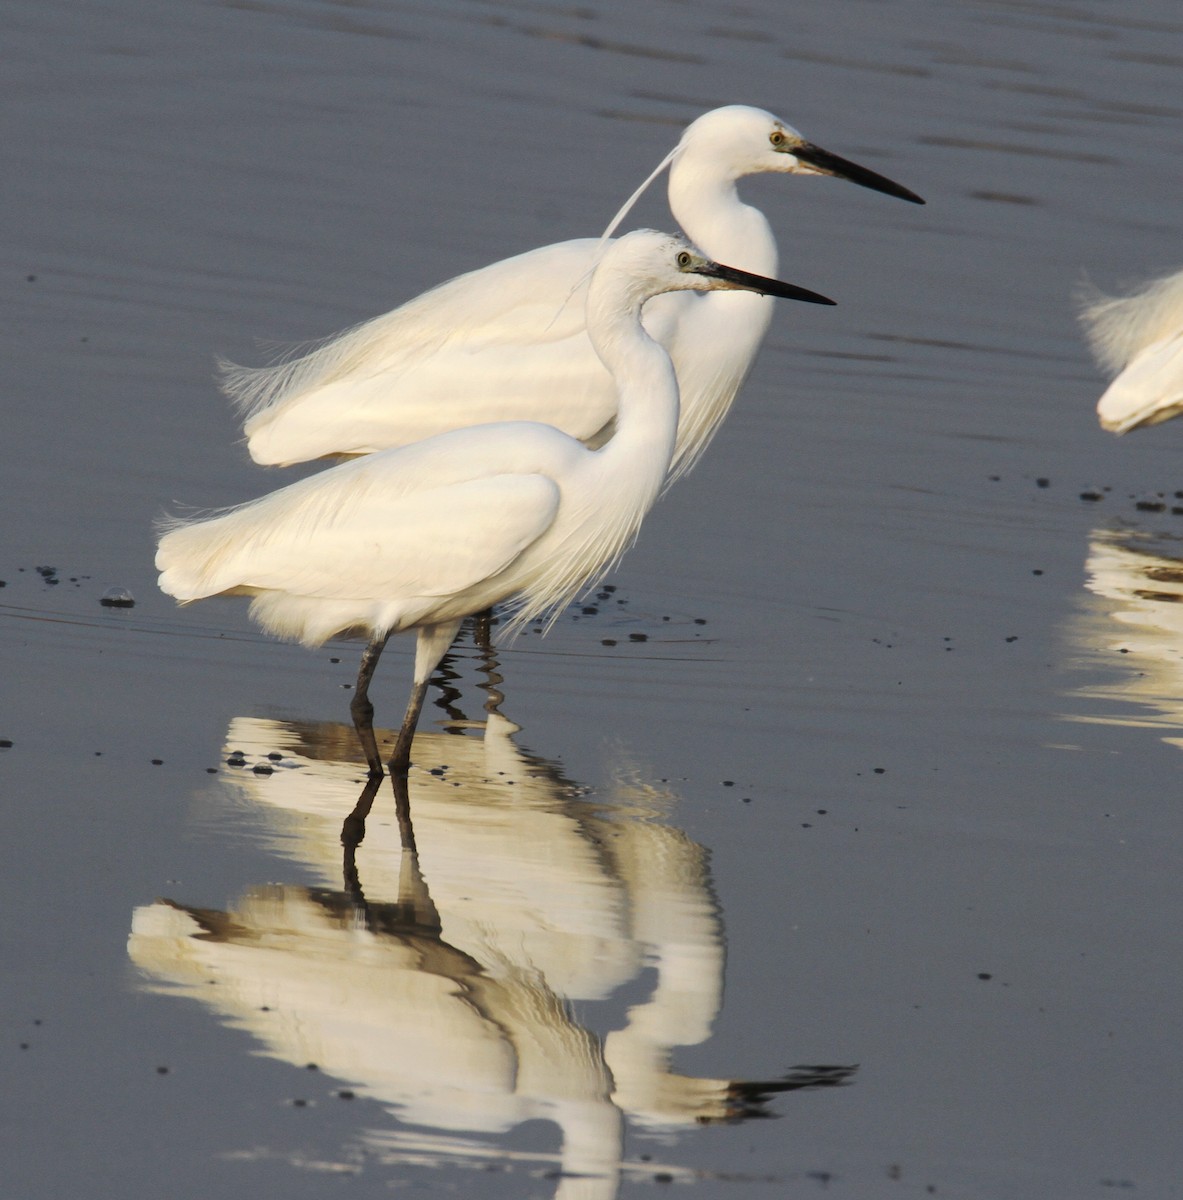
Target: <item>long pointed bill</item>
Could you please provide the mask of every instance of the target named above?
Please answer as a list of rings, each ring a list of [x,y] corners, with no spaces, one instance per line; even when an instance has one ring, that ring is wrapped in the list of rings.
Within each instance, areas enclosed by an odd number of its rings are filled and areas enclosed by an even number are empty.
[[[833,306],[837,302],[825,296],[807,289],[720,264],[708,261],[693,269],[694,273],[727,282],[737,288],[756,292],[771,296],[816,304]]]
[[[926,204],[922,198],[908,189],[883,176],[839,156],[809,142],[802,142],[787,148],[788,152],[818,173],[844,179],[863,187],[917,204]]]

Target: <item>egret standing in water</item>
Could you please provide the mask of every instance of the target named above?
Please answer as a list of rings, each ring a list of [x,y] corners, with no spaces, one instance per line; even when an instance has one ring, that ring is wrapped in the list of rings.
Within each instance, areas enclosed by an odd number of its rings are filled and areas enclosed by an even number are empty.
[[[679,405],[677,380],[668,354],[641,326],[644,302],[665,291],[745,290],[822,304],[834,303],[813,292],[717,264],[670,235],[638,230],[608,246],[592,277],[587,296],[587,331],[618,392],[615,434],[597,451],[549,425],[518,420],[463,429],[345,463],[212,518],[173,523],[160,539],[156,561],[161,589],[184,603],[219,594],[252,595],[251,615],[269,632],[316,646],[337,633],[362,630],[369,636],[350,709],[372,776],[382,774],[367,687],[390,634],[418,630],[412,694],[390,763],[392,773],[405,773],[427,682],[466,616],[510,600],[515,607],[508,631],[561,608],[596,582],[631,544],[663,485],[675,446]]]
[[[360,455],[411,443],[443,431],[500,420],[540,420],[594,446],[610,432],[617,405],[616,388],[589,341],[584,314],[587,283],[602,241],[589,238],[548,245],[456,278],[292,361],[254,370],[225,364],[224,387],[243,409],[249,453],[260,464],[283,465],[329,456]],[[765,172],[834,176],[920,205],[921,197],[886,178],[822,149],[766,110],[731,105],[701,115],[609,226],[611,234],[644,189],[668,164],[670,209],[689,240],[711,259],[768,277],[778,270],[777,244],[764,214],[740,200],[735,186],[742,176]],[[771,318],[771,300],[763,295],[681,294],[660,296],[645,310],[645,326],[673,358],[681,392],[682,413],[670,472],[673,479],[694,465],[726,415],[755,358]]]
[[[1117,434],[1160,423],[1183,412],[1183,271],[1151,281],[1126,296],[1093,295],[1086,299],[1080,315],[1099,365],[1116,375],[1096,407],[1102,427]]]

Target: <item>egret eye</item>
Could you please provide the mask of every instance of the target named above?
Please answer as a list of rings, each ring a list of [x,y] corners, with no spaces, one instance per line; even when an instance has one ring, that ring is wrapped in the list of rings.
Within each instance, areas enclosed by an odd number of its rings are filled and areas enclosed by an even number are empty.
[[[787,137],[783,130],[775,129],[770,135],[769,139],[770,143],[773,147],[778,149],[786,145],[788,141]]]
[[[691,254],[685,250],[677,254],[676,261],[677,266],[681,269],[686,269],[691,265],[693,258]]]

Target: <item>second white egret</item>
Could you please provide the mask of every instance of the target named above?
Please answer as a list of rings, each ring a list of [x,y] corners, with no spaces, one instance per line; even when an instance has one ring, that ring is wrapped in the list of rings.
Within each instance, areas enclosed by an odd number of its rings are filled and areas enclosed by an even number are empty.
[[[617,391],[588,339],[584,314],[587,287],[602,241],[587,237],[546,246],[459,276],[291,361],[253,370],[225,364],[223,385],[246,415],[244,428],[250,455],[260,464],[283,465],[329,456],[355,456],[417,441],[443,431],[494,421],[522,419],[546,422],[594,446],[611,432]],[[921,198],[893,181],[814,145],[784,121],[759,108],[736,105],[711,110],[689,125],[677,145],[623,208],[604,235],[611,234],[648,183],[668,164],[669,207],[688,239],[711,259],[768,277],[778,273],[777,243],[766,217],[738,197],[737,180],[759,172],[834,176],[919,205]],[[762,295],[680,294],[659,296],[645,311],[645,327],[671,354],[679,380],[682,408],[670,477],[688,470],[703,452],[726,415],[756,356],[771,319],[771,300]]]
[[[615,435],[598,451],[545,423],[505,422],[452,431],[404,447],[360,457],[211,518],[174,523],[160,539],[156,560],[162,589],[183,603],[223,593],[253,595],[251,614],[267,631],[317,646],[336,633],[361,631],[368,637],[350,710],[373,777],[382,773],[367,691],[377,662],[391,633],[418,630],[412,694],[389,768],[404,774],[427,683],[465,617],[506,600],[516,606],[508,630],[557,611],[599,579],[631,544],[662,487],[674,449],[679,409],[677,380],[668,354],[641,327],[641,307],[652,297],[668,291],[745,290],[822,304],[834,303],[810,291],[717,264],[671,235],[639,230],[609,245],[595,271],[587,294],[587,324],[592,343],[618,390]]]

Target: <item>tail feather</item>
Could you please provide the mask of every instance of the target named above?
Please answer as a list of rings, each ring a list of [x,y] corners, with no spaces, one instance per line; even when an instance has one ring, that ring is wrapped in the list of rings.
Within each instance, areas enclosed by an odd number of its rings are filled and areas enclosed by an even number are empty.
[[[1103,369],[1112,374],[1118,373],[1145,347],[1167,336],[1178,332],[1183,323],[1183,271],[1149,281],[1124,295],[1110,296],[1090,287],[1082,290],[1078,298],[1080,317],[1096,359]]]

